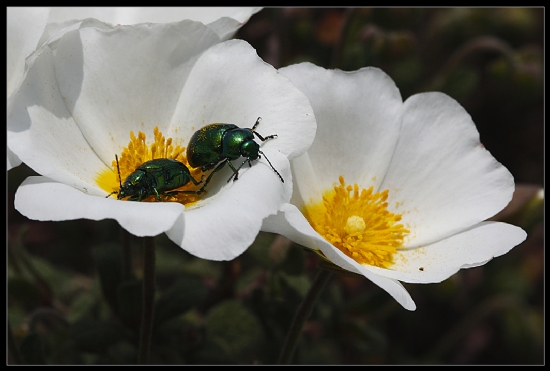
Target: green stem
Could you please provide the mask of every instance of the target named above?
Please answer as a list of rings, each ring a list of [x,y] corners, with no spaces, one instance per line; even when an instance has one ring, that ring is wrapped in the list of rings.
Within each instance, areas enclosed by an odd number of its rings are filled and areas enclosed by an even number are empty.
[[[293,355],[297,344],[298,339],[305,322],[309,317],[314,306],[323,288],[330,278],[332,273],[322,268],[318,273],[307,294],[296,313],[284,343],[283,348],[279,357],[278,364],[290,364]]]
[[[140,338],[138,358],[138,364],[147,364],[149,359],[149,355],[151,344],[151,340],[153,324],[153,315],[155,288],[155,252],[154,237],[144,237],[143,242],[144,251],[143,274],[143,299],[142,316],[140,332]]]
[[[131,281],[134,277],[133,277],[131,249],[130,236],[131,236],[129,232],[122,228],[121,227],[122,251],[122,281],[125,282]]]

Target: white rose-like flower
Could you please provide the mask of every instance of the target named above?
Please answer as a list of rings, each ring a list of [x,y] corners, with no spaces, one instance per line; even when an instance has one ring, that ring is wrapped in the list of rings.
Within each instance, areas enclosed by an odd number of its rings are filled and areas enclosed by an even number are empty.
[[[54,37],[59,38],[64,33],[81,26],[82,20],[92,18],[115,25],[128,25],[140,23],[166,23],[180,21],[186,19],[200,21],[216,32],[222,41],[230,39],[242,25],[246,23],[251,16],[262,9],[255,7],[7,7],[7,112],[11,109],[11,95],[18,90],[24,77],[25,70],[25,59],[33,52]],[[19,165],[21,161],[8,147],[7,152],[7,171]],[[88,26],[91,22],[86,22],[84,26]]]
[[[29,69],[21,89],[14,97],[13,107],[8,117],[8,144],[21,160],[42,176],[27,178],[18,189],[15,198],[15,208],[30,219],[56,221],[83,218],[98,220],[108,218],[116,219],[120,225],[136,236],[154,236],[164,232],[179,246],[198,257],[215,260],[229,260],[239,255],[254,241],[263,220],[290,199],[292,182],[288,160],[304,153],[314,139],[316,125],[312,109],[307,98],[289,80],[259,58],[253,48],[242,40],[232,40],[221,43],[217,34],[201,23],[192,21],[164,24],[147,24],[113,27],[88,19],[80,28],[69,31],[39,50],[28,59]],[[226,182],[232,172],[227,166],[213,177],[205,195],[177,202],[138,202],[117,200],[115,196],[105,197],[118,189],[116,154],[120,160],[120,172],[123,180],[141,163],[152,158],[169,157],[185,162],[185,147],[195,131],[208,124],[218,122],[250,128],[259,116],[263,119],[256,131],[266,136],[276,133],[279,137],[260,143],[264,156],[241,169],[238,181]],[[284,179],[283,184],[264,158],[268,158]],[[201,180],[200,169],[190,169],[195,179]]]
[[[364,276],[385,290],[406,309],[414,310],[416,306],[410,295],[399,281],[410,283],[435,283],[445,280],[460,269],[480,266],[512,249],[527,237],[521,228],[504,223],[485,221],[506,206],[512,198],[514,183],[512,175],[480,143],[479,134],[470,116],[456,101],[441,93],[423,93],[412,96],[404,102],[394,82],[378,68],[365,68],[352,72],[325,69],[304,63],[280,69],[309,98],[314,110],[318,126],[316,139],[307,153],[291,162],[294,185],[293,198],[277,215],[264,220],[263,230],[281,234],[306,247],[321,252],[325,258],[342,268]]]

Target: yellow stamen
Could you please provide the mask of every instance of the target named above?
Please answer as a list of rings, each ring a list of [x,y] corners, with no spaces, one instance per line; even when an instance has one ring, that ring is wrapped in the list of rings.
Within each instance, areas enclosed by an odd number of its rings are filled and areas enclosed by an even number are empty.
[[[388,190],[373,193],[373,187],[359,191],[359,186],[355,184],[346,186],[343,175],[338,178],[340,183],[324,193],[321,201],[312,201],[305,206],[302,211],[314,229],[333,245],[360,264],[367,264],[380,267],[388,267],[393,264],[393,256],[403,244],[404,238],[409,232],[403,225],[398,223],[403,215],[391,213],[387,209]]]
[[[154,132],[154,142],[148,145],[146,142],[146,135],[140,131],[137,138],[132,130],[130,133],[130,141],[118,158],[118,165],[122,182],[141,165],[145,162],[153,159],[168,158],[176,160],[181,162],[189,168],[191,174],[197,181],[201,179],[202,173],[200,168],[194,169],[189,166],[185,153],[185,148],[178,145],[174,145],[172,138],[165,138],[156,126]],[[120,187],[116,161],[113,156],[112,164],[112,168],[99,173],[96,179],[96,183],[104,190],[110,193],[115,191],[118,192]],[[200,196],[193,194],[188,194],[178,193],[173,196],[161,196],[163,201],[179,202],[185,205],[188,205],[199,200]],[[172,191],[193,190],[197,188],[191,181],[184,186]],[[152,195],[141,201],[157,202],[156,196]]]

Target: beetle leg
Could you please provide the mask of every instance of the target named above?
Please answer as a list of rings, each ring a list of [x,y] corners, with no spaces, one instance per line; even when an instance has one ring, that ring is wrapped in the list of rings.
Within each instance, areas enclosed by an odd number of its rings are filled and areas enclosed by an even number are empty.
[[[227,161],[227,162],[230,167],[233,171],[234,172],[228,180],[227,182],[228,182],[234,177],[233,181],[234,180],[235,182],[238,178],[238,172],[244,164],[245,162],[246,164],[246,160],[240,165],[238,169],[235,169],[235,168],[232,163],[228,160]]]
[[[256,122],[251,129],[254,134],[263,142],[269,139],[272,139],[277,138],[277,134],[275,134],[264,137],[255,131],[256,128],[259,124],[262,119],[263,118],[259,117],[258,118]]]
[[[198,195],[200,191],[196,191],[186,190],[184,191],[173,191],[165,193],[166,196],[174,196],[178,193],[189,194],[196,194]]]
[[[267,140],[269,139],[273,139],[278,137],[277,134],[275,134],[264,137],[257,132],[253,132],[262,142]]]
[[[261,117],[258,117],[257,121],[256,121],[251,130],[254,131],[259,124],[262,119]]]
[[[156,188],[152,187],[154,188],[152,188],[155,194],[158,201],[161,202],[162,202],[162,199],[161,199],[159,194]]]
[[[244,165],[244,164],[248,162],[250,168],[251,167],[252,167],[251,161],[248,157],[247,159],[243,161],[239,167],[235,170],[233,166],[234,174],[229,178],[227,182],[229,182],[234,176],[235,178],[233,179],[234,181],[238,180],[238,173],[240,170]]]
[[[187,174],[188,177],[191,182],[195,185],[199,185],[203,181],[204,175],[202,176],[200,181],[196,181],[191,174]]]
[[[205,182],[198,192],[197,194],[199,194],[203,193],[205,188],[210,181],[212,177],[217,171],[221,170],[228,161],[229,160],[225,159],[209,174]]]
[[[110,196],[114,194],[118,194],[118,191],[113,191],[113,192],[106,196],[105,198],[109,198]]]

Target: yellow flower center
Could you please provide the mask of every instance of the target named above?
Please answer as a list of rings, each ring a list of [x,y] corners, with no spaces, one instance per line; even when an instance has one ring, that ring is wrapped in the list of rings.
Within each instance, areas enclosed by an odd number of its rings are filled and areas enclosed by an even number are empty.
[[[321,201],[312,201],[304,206],[302,211],[314,229],[329,242],[351,258],[361,264],[366,264],[386,268],[393,264],[393,256],[403,244],[404,238],[409,232],[400,222],[402,214],[395,214],[387,210],[388,205],[387,200],[389,191],[373,192],[373,187],[359,191],[359,185],[345,185],[344,177],[340,175],[339,180],[340,184],[329,190],[324,192]]]
[[[108,169],[98,174],[96,181],[99,187],[108,192],[119,192],[120,184],[141,165],[150,160],[164,158],[174,159],[181,162],[189,168],[191,174],[198,182],[201,178],[202,174],[200,168],[194,169],[189,166],[185,153],[185,148],[178,145],[174,145],[172,138],[165,138],[156,126],[154,132],[154,142],[147,145],[146,136],[141,130],[136,137],[133,131],[130,132],[130,140],[128,146],[124,148],[118,159],[118,165],[116,159],[112,160],[112,169]],[[173,202],[177,202],[188,205],[199,200],[199,196],[194,194],[177,193],[173,195],[161,195],[161,199],[165,202],[169,201]],[[188,182],[185,186],[166,192],[189,190],[197,190],[199,186],[195,186],[192,182]],[[151,195],[141,201],[156,202],[158,201],[155,195]],[[119,170],[120,174],[121,179],[119,179]]]

